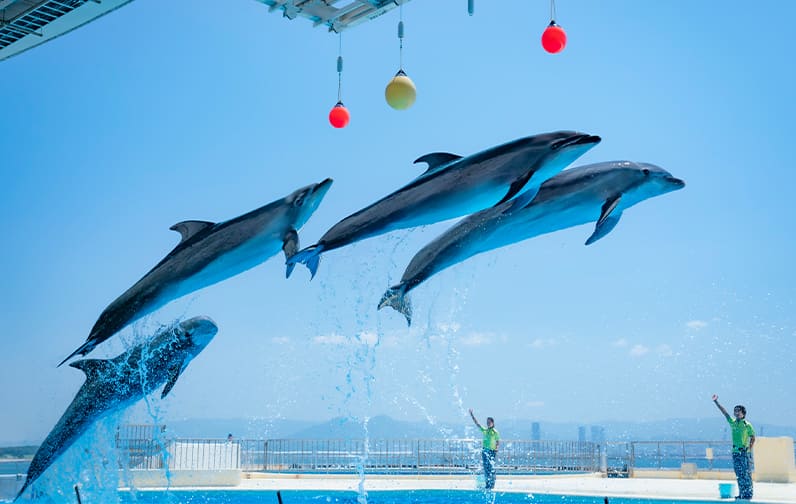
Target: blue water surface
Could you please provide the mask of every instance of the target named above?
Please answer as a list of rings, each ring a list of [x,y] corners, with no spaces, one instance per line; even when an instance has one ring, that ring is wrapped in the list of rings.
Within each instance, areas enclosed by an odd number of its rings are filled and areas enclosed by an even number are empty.
[[[606,504],[606,498],[601,496],[574,496],[520,493],[511,493],[457,490],[372,491],[363,496],[353,491],[331,491],[298,490],[280,492],[283,504],[446,504],[452,503],[459,504]],[[134,493],[121,493],[121,504],[217,504],[226,503],[243,504],[266,503],[279,504],[277,492],[257,490],[246,491],[215,490],[199,491],[173,490],[168,492],[158,491],[138,491]],[[674,504],[683,501],[650,499],[609,498],[609,504]],[[701,501],[687,501],[695,504]]]

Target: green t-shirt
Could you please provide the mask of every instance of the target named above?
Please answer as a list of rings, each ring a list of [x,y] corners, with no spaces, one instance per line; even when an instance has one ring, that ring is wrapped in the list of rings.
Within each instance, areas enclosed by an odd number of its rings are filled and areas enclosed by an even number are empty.
[[[482,428],[481,429],[483,437],[483,449],[493,450],[497,450],[497,444],[500,439],[499,433],[494,427],[490,428]]]
[[[749,447],[751,437],[755,436],[755,432],[752,424],[745,419],[739,420],[729,417],[728,421],[731,427],[733,443],[733,451],[736,452],[742,449],[748,449]]]

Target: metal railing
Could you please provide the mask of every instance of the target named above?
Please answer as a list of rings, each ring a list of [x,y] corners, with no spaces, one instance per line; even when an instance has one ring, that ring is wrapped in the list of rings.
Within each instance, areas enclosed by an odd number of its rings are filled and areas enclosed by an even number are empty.
[[[207,470],[242,469],[241,461],[245,459],[242,446],[256,446],[257,443],[245,443],[238,441],[231,441],[212,439],[176,439],[164,441],[153,439],[142,439],[140,440],[117,440],[117,446],[123,456],[122,461],[127,460],[126,464],[130,469],[139,470],[165,469],[174,470]]]
[[[635,469],[652,470],[681,470],[684,464],[694,464],[695,469],[701,471],[731,471],[733,467],[731,445],[730,441],[634,441],[630,442],[611,442],[603,444],[606,462],[605,470],[609,476],[626,476]],[[796,448],[793,456],[796,460]]]
[[[695,464],[696,468],[703,471],[720,470],[731,470],[733,466],[732,461],[731,444],[726,441],[636,441],[630,443],[630,459],[629,466],[635,468],[670,470],[681,468],[682,464],[689,463]]]
[[[176,439],[169,440],[117,438],[117,446],[126,457],[128,467],[132,469],[208,470],[225,469],[238,469],[248,471],[316,473],[427,474],[458,474],[475,472],[481,469],[481,441],[472,439],[392,439],[362,440],[280,439],[260,440]],[[601,449],[599,444],[561,441],[518,441],[503,441],[496,462],[497,469],[504,473],[520,474],[562,472],[595,472],[599,470]]]
[[[263,464],[256,458],[249,461],[248,469],[253,470],[322,473],[345,473],[355,471],[369,473],[398,474],[457,474],[478,471],[481,466],[480,440],[467,439],[373,440],[367,442],[360,440],[318,440],[281,439],[265,441]],[[572,472],[594,472],[599,470],[600,446],[593,443],[518,440],[514,441],[504,441],[496,461],[497,469],[504,473]]]
[[[248,471],[315,473],[420,474],[462,474],[481,471],[480,439],[386,439],[368,440],[274,439],[268,440],[164,439],[160,428],[144,432],[130,431],[116,437],[121,464],[135,470],[212,470],[235,469]],[[610,476],[632,476],[633,470],[680,470],[687,462],[700,471],[732,471],[731,445],[726,441],[643,441],[598,443],[561,441],[504,440],[496,460],[497,470],[505,474],[528,474],[574,472],[603,472]],[[27,471],[28,459],[12,459],[0,465],[4,474],[21,474]],[[130,434],[144,434],[141,438],[128,438]]]

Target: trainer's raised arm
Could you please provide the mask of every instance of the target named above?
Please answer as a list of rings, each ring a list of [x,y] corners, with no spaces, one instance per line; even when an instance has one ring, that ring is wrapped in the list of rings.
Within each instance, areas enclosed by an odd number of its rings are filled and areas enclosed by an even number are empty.
[[[478,421],[475,416],[472,409],[469,409],[469,413],[473,421],[477,426],[478,428],[483,430],[483,428]]]
[[[713,393],[712,399],[715,404],[720,411],[727,419],[731,418],[729,414],[726,410],[718,401],[718,395],[714,394]]]

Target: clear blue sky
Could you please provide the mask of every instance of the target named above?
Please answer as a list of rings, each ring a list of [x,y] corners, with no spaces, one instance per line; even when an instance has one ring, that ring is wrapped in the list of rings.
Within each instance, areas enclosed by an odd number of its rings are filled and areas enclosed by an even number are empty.
[[[793,425],[796,351],[796,242],[793,151],[795,2],[723,2],[558,1],[558,21],[570,35],[567,49],[556,57],[543,52],[538,39],[550,18],[547,0],[477,0],[475,17],[467,17],[465,0],[414,0],[405,6],[404,67],[419,89],[417,103],[407,112],[392,111],[383,100],[384,86],[398,69],[397,10],[343,34],[343,99],[353,115],[349,128],[334,131],[325,118],[337,97],[337,37],[302,20],[287,21],[253,0],[228,1],[222,10],[200,2],[138,0],[83,28],[1,63],[0,183],[0,321],[4,334],[0,356],[0,440],[42,440],[84,380],[79,370],[54,366],[83,341],[102,309],[159,261],[179,240],[168,226],[186,219],[226,220],[329,176],[336,181],[317,212],[299,234],[304,245],[311,244],[335,222],[409,181],[424,169],[411,161],[428,152],[447,151],[465,155],[521,136],[563,128],[601,135],[604,141],[581,159],[581,163],[626,159],[656,163],[687,182],[686,189],[632,207],[609,237],[585,248],[590,225],[559,232],[486,254],[444,272],[414,291],[415,321],[411,331],[397,312],[375,308],[385,288],[397,282],[413,254],[451,223],[379,237],[326,254],[312,283],[304,269],[285,281],[282,257],[170,305],[136,326],[140,335],[178,316],[209,315],[219,323],[220,334],[190,366],[166,401],[157,401],[158,419],[225,417],[325,419],[339,415],[466,421],[468,406],[481,416],[587,422],[717,416],[709,397],[715,391],[727,405],[745,403],[752,422]],[[131,327],[96,349],[91,357],[114,356],[137,337]]]

